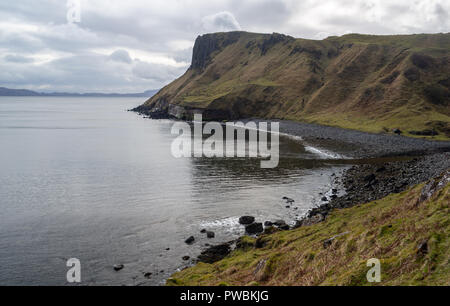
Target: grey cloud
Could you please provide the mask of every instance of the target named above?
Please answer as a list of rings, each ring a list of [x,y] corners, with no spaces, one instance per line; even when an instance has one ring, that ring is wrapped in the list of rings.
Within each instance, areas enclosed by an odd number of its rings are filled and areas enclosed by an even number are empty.
[[[128,2],[117,0],[82,1],[81,23],[67,25],[66,16],[67,10],[66,1],[48,0],[0,1],[0,49],[2,53],[0,60],[0,86],[35,88],[44,87],[50,90],[93,91],[138,91],[161,87],[184,73],[187,67],[179,63],[189,63],[192,56],[192,47],[196,37],[207,32],[239,30],[258,32],[278,32],[305,38],[321,38],[329,34],[340,35],[348,31],[372,34],[450,32],[450,3],[445,0],[414,0],[398,0],[393,5],[391,1],[377,0],[356,1],[344,0],[303,1],[291,0],[225,0],[221,1],[199,0],[194,1],[172,0],[136,0]],[[130,54],[136,57],[133,50],[149,54],[157,54],[175,60],[178,64],[165,65],[145,62],[144,57],[139,60],[133,59]],[[44,58],[46,62],[32,60]]]
[[[166,83],[170,80],[172,80],[182,75],[182,73],[186,71],[186,67],[174,68],[176,67],[171,67],[159,64],[148,63],[140,61],[138,61],[133,69],[133,74],[137,77],[142,79],[151,80],[157,81],[162,83]]]
[[[7,55],[4,57],[5,61],[15,63],[30,63],[34,62],[34,59],[32,58],[27,57],[19,55]]]
[[[111,59],[115,61],[120,62],[131,64],[132,62],[132,60],[129,54],[126,50],[115,50],[110,56]]]

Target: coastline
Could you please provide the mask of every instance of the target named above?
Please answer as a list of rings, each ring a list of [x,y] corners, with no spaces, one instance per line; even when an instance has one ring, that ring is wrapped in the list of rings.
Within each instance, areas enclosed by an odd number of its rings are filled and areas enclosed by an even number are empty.
[[[291,228],[283,226],[272,226],[266,227],[264,234],[269,235],[274,232],[296,229],[303,226],[308,226],[325,221],[330,212],[336,209],[348,208],[361,204],[379,200],[389,195],[402,192],[416,185],[427,181],[441,174],[450,168],[450,141],[436,141],[385,134],[376,134],[306,123],[281,120],[245,119],[238,121],[247,122],[251,120],[256,122],[267,121],[280,123],[280,134],[300,139],[318,153],[330,151],[337,156],[344,157],[355,165],[339,175],[334,176],[334,187],[328,194],[319,194],[318,199],[322,198],[322,204],[312,209]],[[211,246],[200,254],[198,258],[192,263],[206,262],[212,264],[225,258],[246,239],[244,235],[240,239],[217,245]]]

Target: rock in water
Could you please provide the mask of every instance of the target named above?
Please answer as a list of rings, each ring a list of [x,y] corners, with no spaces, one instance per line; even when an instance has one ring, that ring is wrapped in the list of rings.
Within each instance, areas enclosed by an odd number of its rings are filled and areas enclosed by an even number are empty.
[[[190,245],[194,243],[195,241],[195,237],[192,236],[188,238],[185,242],[185,243]]]
[[[116,272],[121,270],[124,269],[124,265],[122,264],[118,264],[120,265],[114,265],[114,267],[113,267]]]
[[[266,221],[264,224],[265,227],[270,227],[274,225],[273,222],[269,221]]]
[[[190,256],[185,256],[182,258],[184,261],[188,261],[190,258]]]
[[[247,225],[251,224],[255,222],[255,217],[249,216],[244,216],[239,219],[239,223],[242,225]]]
[[[207,234],[207,238],[211,239],[214,238],[215,238],[215,233],[210,231],[209,231],[205,234]]]
[[[248,234],[252,235],[262,233],[264,231],[263,224],[261,223],[252,223],[254,224],[247,225],[245,229]]]

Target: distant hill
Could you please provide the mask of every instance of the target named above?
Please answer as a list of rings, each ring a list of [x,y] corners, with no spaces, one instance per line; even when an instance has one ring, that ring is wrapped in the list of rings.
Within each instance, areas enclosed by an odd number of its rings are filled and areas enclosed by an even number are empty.
[[[383,36],[351,34],[340,37],[330,37],[322,41],[299,39],[280,34],[261,34],[242,32],[228,32],[203,35],[197,38],[194,48],[192,65],[184,75],[167,86],[136,110],[157,117],[166,115],[184,118],[192,115],[193,110],[201,110],[207,119],[220,120],[254,117],[297,120],[372,132],[390,132],[397,128],[409,136],[432,134],[437,139],[450,139],[450,34],[428,34]]]
[[[82,93],[84,94],[76,93],[59,93],[57,92],[53,93],[49,93],[37,92],[29,90],[21,89],[12,89],[0,87],[0,96],[48,96],[65,97],[63,96],[72,97],[142,97],[147,98],[151,97],[159,91],[157,90],[149,90],[142,93],[116,94],[118,93]]]

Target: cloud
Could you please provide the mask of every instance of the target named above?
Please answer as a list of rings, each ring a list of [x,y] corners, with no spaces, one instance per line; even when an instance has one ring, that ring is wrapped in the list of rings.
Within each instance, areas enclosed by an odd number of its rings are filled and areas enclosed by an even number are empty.
[[[154,88],[160,88],[185,72],[192,58],[192,47],[197,36],[210,32],[239,30],[270,33],[277,32],[304,38],[321,39],[329,35],[342,35],[350,31],[371,34],[400,34],[450,32],[450,0],[398,0],[394,2],[387,0],[324,0],[320,1],[276,0],[224,0],[220,1],[202,0],[139,0],[129,1],[113,0],[81,1],[81,23],[69,24],[66,19],[67,11],[66,1],[46,0],[0,1],[0,86],[19,88],[80,91],[136,92]]]
[[[4,57],[5,61],[15,63],[30,63],[34,62],[34,59],[32,58],[27,57],[19,55],[7,55]]]
[[[221,32],[241,30],[241,27],[235,18],[230,12],[224,11],[225,12],[220,12],[216,14],[206,16],[202,18],[202,26],[205,31],[210,32]]]
[[[114,61],[121,62],[129,64],[133,63],[132,62],[132,60],[129,54],[126,50],[115,50],[110,56],[110,58]]]

